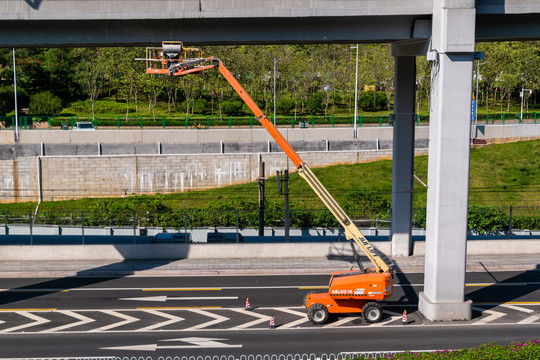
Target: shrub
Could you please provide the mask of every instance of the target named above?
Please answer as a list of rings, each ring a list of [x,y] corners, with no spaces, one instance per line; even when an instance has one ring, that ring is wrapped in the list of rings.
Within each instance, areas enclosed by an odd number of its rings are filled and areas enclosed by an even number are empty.
[[[243,102],[236,100],[226,100],[222,102],[222,110],[224,114],[231,115],[238,115],[238,114],[242,109]]]
[[[0,89],[0,116],[4,116],[8,113],[14,110],[14,93],[13,88],[8,87],[4,87]]]
[[[288,114],[294,109],[295,105],[295,104],[294,100],[288,99],[282,99],[277,102],[277,107],[279,111],[283,113]]]
[[[317,114],[321,112],[323,108],[322,105],[322,99],[323,97],[321,93],[315,93],[311,98],[306,101],[306,105],[305,105],[307,112],[311,113],[312,114]]]
[[[208,101],[204,99],[200,98],[201,99],[197,99],[194,104],[194,112],[200,114],[206,114],[209,112],[210,106]]]
[[[55,115],[59,113],[62,109],[61,99],[50,92],[46,91],[31,96],[30,101],[28,113],[31,115]]]
[[[375,111],[380,108],[385,108],[387,104],[387,100],[386,96],[384,92],[378,92],[374,93],[373,91],[363,92],[357,104],[365,111]]]
[[[485,206],[483,207],[474,205],[469,207],[468,214],[468,226],[469,230],[475,231],[481,234],[489,233],[498,230],[508,230],[509,218],[500,208],[492,206]]]

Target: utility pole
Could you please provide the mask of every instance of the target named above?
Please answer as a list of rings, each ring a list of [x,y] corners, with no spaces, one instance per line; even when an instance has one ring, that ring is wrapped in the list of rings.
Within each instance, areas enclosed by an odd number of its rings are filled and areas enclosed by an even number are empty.
[[[264,236],[264,230],[265,222],[264,218],[265,204],[265,181],[268,180],[264,177],[265,173],[265,162],[259,162],[259,175],[258,179],[259,201],[258,205],[259,211],[258,215],[259,233],[258,231],[259,236]]]

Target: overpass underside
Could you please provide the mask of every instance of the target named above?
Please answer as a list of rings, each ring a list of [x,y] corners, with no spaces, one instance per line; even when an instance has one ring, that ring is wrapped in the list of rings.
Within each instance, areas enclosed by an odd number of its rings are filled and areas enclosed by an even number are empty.
[[[473,60],[475,41],[540,39],[539,3],[528,0],[418,0],[411,1],[389,0],[370,1],[364,0],[278,0],[274,1],[234,0],[161,0],[149,1],[71,0],[4,0],[0,5],[0,47],[54,46],[147,45],[157,44],[164,40],[181,40],[190,44],[247,44],[361,42],[392,42],[395,61],[394,153],[392,219],[393,256],[409,256],[411,247],[412,181],[414,170],[414,135],[415,57],[427,55],[432,64],[431,121],[429,137],[428,189],[425,286],[420,298],[420,311],[431,320],[457,320],[471,318],[471,304],[464,297],[469,167],[470,125]]]

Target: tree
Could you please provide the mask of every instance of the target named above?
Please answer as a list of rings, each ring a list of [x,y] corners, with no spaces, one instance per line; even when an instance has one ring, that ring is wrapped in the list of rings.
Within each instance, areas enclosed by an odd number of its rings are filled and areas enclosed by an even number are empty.
[[[78,83],[87,95],[91,103],[92,116],[94,117],[95,115],[94,105],[96,100],[100,95],[103,88],[108,82],[109,74],[106,61],[104,61],[103,52],[101,48],[79,48],[74,50],[80,57],[79,63],[76,67],[75,81]]]

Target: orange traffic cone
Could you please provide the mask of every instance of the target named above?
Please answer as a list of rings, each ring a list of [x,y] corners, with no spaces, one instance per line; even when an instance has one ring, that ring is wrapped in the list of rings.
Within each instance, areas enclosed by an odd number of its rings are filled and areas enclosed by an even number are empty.
[[[246,301],[245,309],[247,310],[251,310],[252,309],[250,303],[249,298],[247,298]]]
[[[273,315],[271,315],[269,324],[270,328],[274,328],[276,327],[275,323],[275,319]]]
[[[406,325],[407,323],[408,325],[407,312],[405,309],[402,316],[402,323]]]

